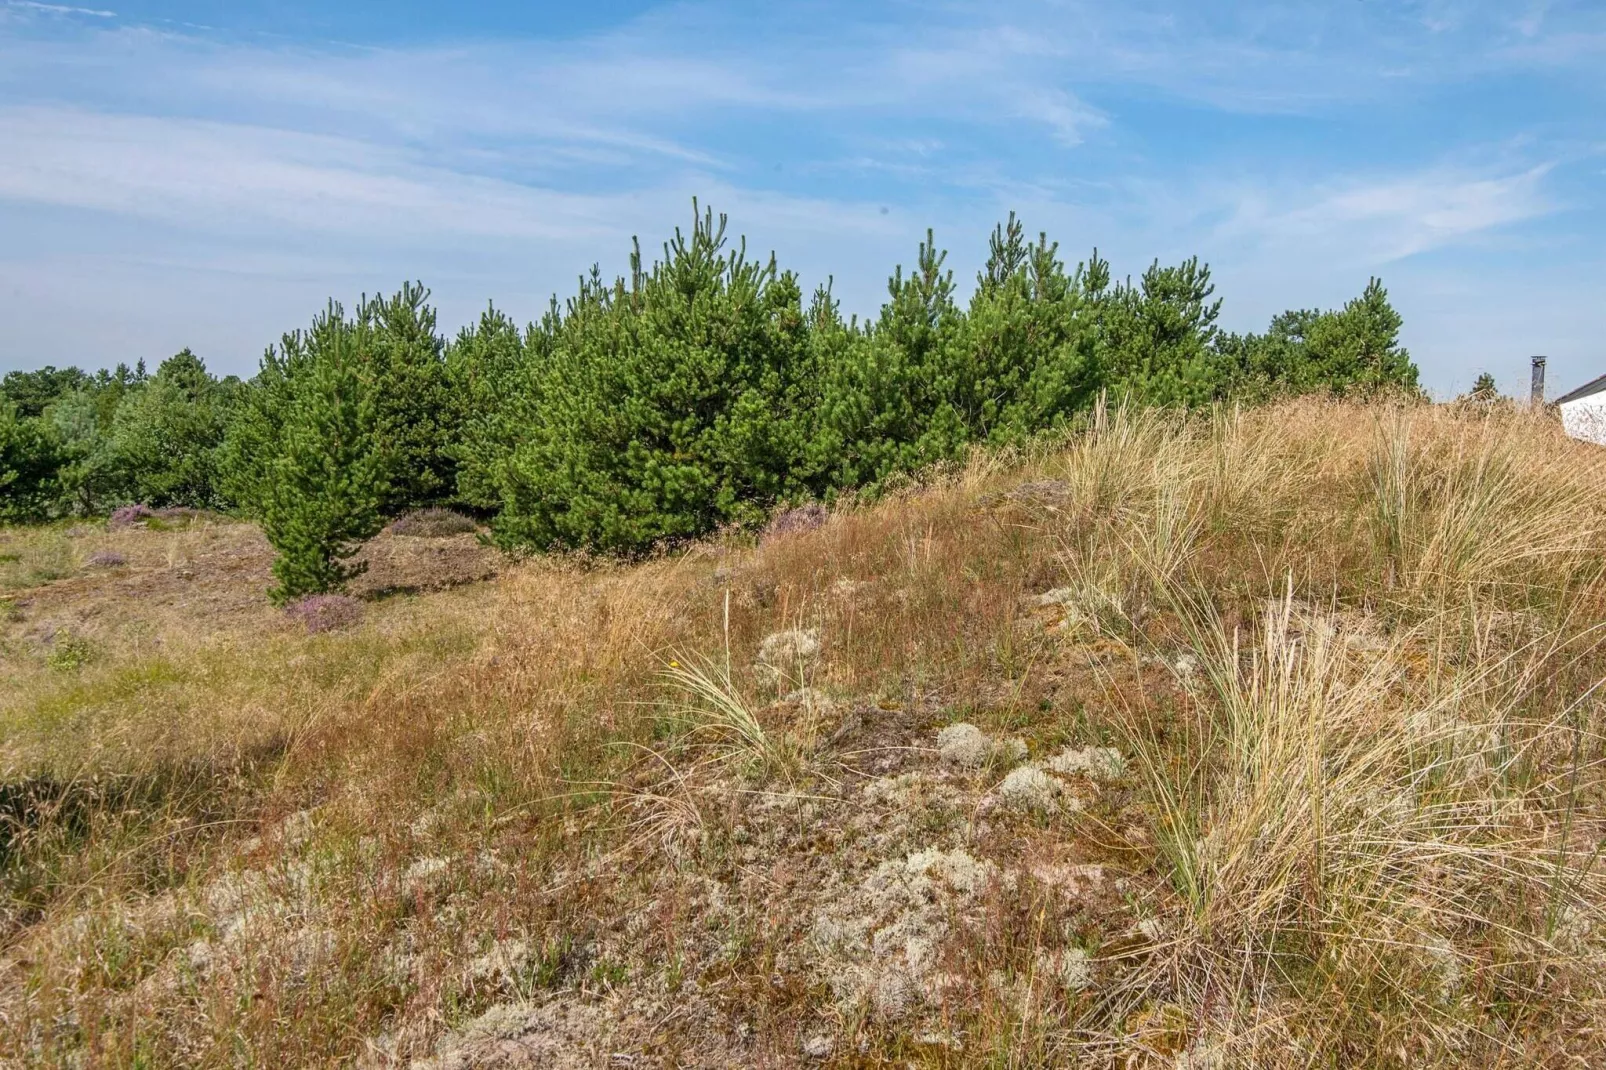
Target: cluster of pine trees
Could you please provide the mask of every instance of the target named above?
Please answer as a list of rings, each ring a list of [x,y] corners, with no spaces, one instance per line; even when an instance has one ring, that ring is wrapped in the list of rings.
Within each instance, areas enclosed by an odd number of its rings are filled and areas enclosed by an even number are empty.
[[[960,456],[973,443],[1011,443],[1067,424],[1103,396],[1182,407],[1295,392],[1361,393],[1417,389],[1417,370],[1397,341],[1401,321],[1376,279],[1342,310],[1284,312],[1263,336],[1223,333],[1209,269],[1194,259],[1119,282],[1097,253],[1070,270],[1045,236],[1032,243],[1014,216],[993,232],[989,257],[966,304],[929,232],[911,271],[892,274],[886,302],[873,320],[844,319],[827,285],[805,299],[796,276],[727,242],[725,219],[704,211],[649,267],[636,247],[628,276],[606,282],[594,268],[575,295],[523,329],[494,307],[448,342],[440,333],[425,289],[411,283],[389,298],[364,298],[350,314],[336,303],[268,350],[255,379],[216,379],[186,350],[148,376],[142,366],[89,376],[76,369],[10,373],[0,386],[0,520],[94,513],[126,502],[233,509],[258,519],[278,552],[278,598],[335,588],[350,574],[346,558],[390,516],[422,505],[454,504],[487,516],[503,546],[632,554],[728,525],[754,524],[780,503],[827,496]]]

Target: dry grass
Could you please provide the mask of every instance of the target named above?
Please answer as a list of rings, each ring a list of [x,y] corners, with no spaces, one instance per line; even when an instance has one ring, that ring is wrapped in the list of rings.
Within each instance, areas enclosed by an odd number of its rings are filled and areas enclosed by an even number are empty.
[[[758,543],[729,539],[628,569],[525,562],[479,584],[431,592],[401,556],[396,586],[428,592],[371,602],[359,627],[308,637],[259,601],[264,563],[251,528],[202,520],[181,531],[3,533],[11,611],[0,705],[6,945],[0,964],[0,1053],[25,1065],[613,1065],[1186,1066],[1595,1065],[1605,1056],[1606,892],[1597,859],[1606,834],[1600,702],[1606,459],[1523,414],[1305,403],[1196,417],[1100,411],[1080,433],[1020,456],[986,455],[933,484]],[[1028,748],[1029,773],[1003,759],[959,766],[938,755],[937,730],[960,721]],[[92,654],[55,668],[44,627],[71,627]],[[407,547],[426,579],[454,554]],[[126,567],[87,570],[93,553],[122,553]],[[1086,759],[1113,745],[1125,766]]]

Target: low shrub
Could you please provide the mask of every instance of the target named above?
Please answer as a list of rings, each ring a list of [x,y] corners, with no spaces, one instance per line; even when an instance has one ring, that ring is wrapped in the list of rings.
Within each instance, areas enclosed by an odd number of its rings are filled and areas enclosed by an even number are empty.
[[[75,672],[94,658],[95,650],[88,640],[63,627],[55,632],[50,644],[51,649],[46,656],[46,663],[52,669],[59,672]]]
[[[478,531],[478,525],[469,517],[445,508],[429,507],[409,512],[390,524],[388,530],[392,535],[410,537],[446,537],[461,534],[470,534]]]
[[[777,513],[764,528],[763,537],[768,538],[797,534],[813,530],[823,525],[829,517],[828,511],[821,503],[811,502],[804,505]]]
[[[124,529],[138,524],[142,524],[156,517],[158,514],[145,505],[136,503],[120,507],[114,510],[108,518],[108,528],[112,530]]]
[[[285,606],[285,612],[288,617],[302,624],[310,635],[351,627],[361,622],[363,615],[363,606],[360,600],[348,596],[335,594],[314,594],[292,601]]]

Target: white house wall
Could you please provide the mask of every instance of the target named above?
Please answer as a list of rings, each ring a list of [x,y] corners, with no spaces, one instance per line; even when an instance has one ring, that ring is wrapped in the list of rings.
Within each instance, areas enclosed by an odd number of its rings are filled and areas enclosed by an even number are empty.
[[[1564,429],[1569,436],[1606,446],[1606,391],[1564,403],[1560,407]]]

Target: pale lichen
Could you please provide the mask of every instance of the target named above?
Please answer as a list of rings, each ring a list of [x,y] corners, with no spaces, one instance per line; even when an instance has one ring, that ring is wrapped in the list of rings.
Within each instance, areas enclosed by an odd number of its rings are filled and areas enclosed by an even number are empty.
[[[972,768],[982,766],[993,760],[1018,761],[1026,755],[1025,743],[1018,738],[998,739],[989,736],[973,724],[961,722],[944,727],[938,734],[936,742],[939,754],[944,762],[962,767]]]
[[[1102,747],[1088,747],[1081,749],[1067,748],[1043,762],[1044,769],[1066,776],[1083,776],[1095,781],[1104,781],[1118,779],[1124,771],[1124,758],[1116,748]]]
[[[1062,808],[1079,809],[1079,802],[1065,791],[1064,785],[1035,764],[1026,764],[1011,770],[997,787],[996,794],[1001,801],[1012,809],[1037,812],[1051,812]]]

